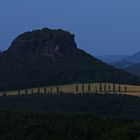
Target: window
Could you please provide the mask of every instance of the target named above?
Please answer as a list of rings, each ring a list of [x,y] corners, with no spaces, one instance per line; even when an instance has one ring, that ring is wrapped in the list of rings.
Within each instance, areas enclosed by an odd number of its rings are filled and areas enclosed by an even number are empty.
[[[108,91],[110,91],[110,87],[111,88],[109,84],[108,86]]]
[[[20,90],[18,90],[18,94],[20,97]]]
[[[27,88],[25,91],[25,94],[27,94]]]
[[[95,85],[95,90],[97,94],[97,87]]]
[[[33,89],[31,91],[32,94],[34,94]]]
[[[127,92],[127,87],[125,85],[125,92]]]
[[[88,91],[91,91],[91,85],[89,83],[88,87]]]
[[[82,92],[84,92],[84,85],[82,85]]]
[[[38,93],[40,93],[40,88],[38,88]]]
[[[57,93],[59,93],[59,87],[55,88],[57,89]]]
[[[46,88],[44,88],[44,92],[46,95]]]
[[[102,91],[102,84],[100,82],[100,91]]]
[[[120,85],[119,84],[118,90],[120,93],[121,89]]]
[[[2,96],[6,96],[6,92],[5,91],[2,95]]]
[[[115,91],[115,84],[113,84],[113,91]]]
[[[78,85],[76,85],[76,92],[78,92]]]
[[[104,84],[104,91],[106,91],[106,84]]]

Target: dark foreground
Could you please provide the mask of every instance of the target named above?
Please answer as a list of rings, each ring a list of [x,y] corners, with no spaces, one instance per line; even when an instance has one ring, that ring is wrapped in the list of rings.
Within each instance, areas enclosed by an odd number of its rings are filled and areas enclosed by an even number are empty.
[[[140,98],[132,96],[113,95],[85,94],[78,95],[66,94],[49,94],[47,95],[40,94],[36,95],[16,96],[0,97],[0,140],[140,140]]]
[[[106,118],[96,117],[91,113],[37,113],[5,111],[1,111],[0,114],[0,140],[139,140],[140,138],[140,122],[138,121],[133,120],[113,119]]]
[[[97,116],[106,117],[125,118],[130,119],[140,120],[140,97],[116,95],[112,95],[106,94],[107,95],[91,94],[79,94],[75,95],[71,94],[45,94],[47,95],[39,94],[41,95],[38,94],[34,95],[18,96],[0,97],[0,110],[7,110],[22,111],[43,112],[60,112],[58,113],[69,112],[67,113],[74,112],[93,113]]]

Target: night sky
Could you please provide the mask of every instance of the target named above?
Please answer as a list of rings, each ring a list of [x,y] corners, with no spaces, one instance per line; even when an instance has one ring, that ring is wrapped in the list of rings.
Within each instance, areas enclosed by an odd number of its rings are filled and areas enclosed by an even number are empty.
[[[60,28],[67,30],[69,30],[76,35],[76,40],[78,47],[87,51],[94,55],[111,54],[132,54],[140,50],[140,0],[0,0],[0,50],[4,50],[8,48],[12,40],[18,35],[22,33],[27,31],[31,31],[34,29],[40,29],[44,27],[48,27],[53,29]]]

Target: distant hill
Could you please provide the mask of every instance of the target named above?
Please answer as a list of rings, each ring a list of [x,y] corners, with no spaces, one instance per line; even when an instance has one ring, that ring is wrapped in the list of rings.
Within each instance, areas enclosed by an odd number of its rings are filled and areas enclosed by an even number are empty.
[[[135,64],[125,68],[125,70],[133,74],[138,75],[140,76],[140,63],[136,64]]]
[[[116,62],[120,61],[125,58],[129,56],[127,55],[99,55],[101,56],[96,56],[98,59],[103,61],[109,64],[113,64],[111,63]]]
[[[125,59],[123,59],[120,61],[114,62],[111,64],[117,68],[125,69],[126,68],[135,64],[135,63],[129,61]]]
[[[74,35],[69,32],[60,29],[56,30],[52,30],[47,28],[44,28],[40,30],[35,30],[31,32],[26,32],[18,36],[12,43],[8,50],[5,51],[0,54],[0,90],[10,90],[14,89],[35,87],[53,85],[83,82],[110,82],[132,84],[139,84],[139,80],[137,77],[130,74],[122,70],[116,69],[114,67],[103,62],[90,55],[84,51],[78,48],[77,47],[74,37]]]
[[[114,65],[116,67],[121,68],[125,68],[129,67],[138,63],[140,63],[140,52],[138,52],[136,53],[131,56],[126,57],[119,61],[113,62],[112,65]]]
[[[119,68],[124,69],[124,70],[136,75],[140,75],[140,52],[138,52],[136,53],[131,56],[125,58],[119,61],[114,62],[111,64],[117,68]]]
[[[138,52],[134,54],[133,55],[126,58],[124,58],[128,61],[136,64],[136,63],[140,63],[140,52]]]
[[[129,61],[133,62],[135,64],[128,66],[130,67],[126,67],[125,70],[133,74],[140,75],[140,52],[137,53],[126,59]]]

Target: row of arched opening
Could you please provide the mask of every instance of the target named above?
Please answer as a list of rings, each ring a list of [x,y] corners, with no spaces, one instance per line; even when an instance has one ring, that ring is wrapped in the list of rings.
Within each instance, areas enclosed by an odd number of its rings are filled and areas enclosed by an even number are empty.
[[[125,85],[122,89],[120,85],[115,86],[117,85],[114,84],[110,85],[100,83],[100,85],[99,86],[95,86],[93,90],[93,91],[98,92],[112,92],[110,91],[115,92],[121,92],[122,91],[127,92],[127,88]],[[80,91],[84,92],[87,91],[86,89],[85,91],[85,86],[87,86],[87,85],[85,85],[83,84],[81,88],[81,85],[76,85],[76,92],[80,92]],[[91,84],[88,84],[88,91],[89,92],[91,92]],[[81,89],[82,87],[82,91]]]
[[[120,92],[124,91],[122,92],[127,92],[127,88],[126,86],[122,86],[120,85],[100,83],[97,87],[97,85],[93,86],[92,84],[81,84],[73,85],[73,89],[75,90],[69,92],[74,92],[78,93],[83,92],[81,93],[88,92]],[[39,88],[35,90],[34,89],[26,90],[28,89],[22,90],[18,90],[18,95],[27,94],[43,93],[45,94],[49,93],[47,94],[51,93],[49,94],[54,93],[62,93],[64,92],[65,94],[65,91],[61,91],[61,89],[58,85],[57,87],[53,87],[48,89],[49,88],[45,87],[43,88],[45,89]],[[3,94],[6,95],[6,92]]]

